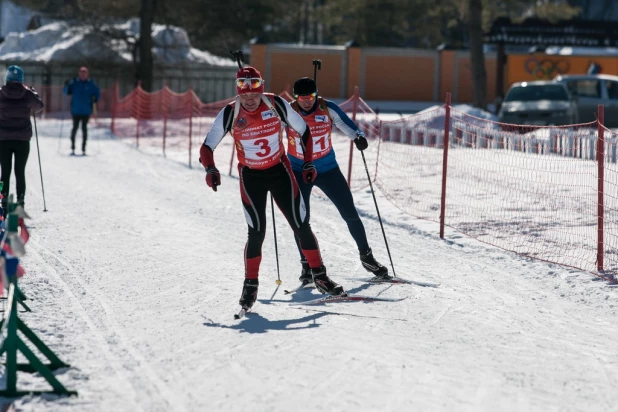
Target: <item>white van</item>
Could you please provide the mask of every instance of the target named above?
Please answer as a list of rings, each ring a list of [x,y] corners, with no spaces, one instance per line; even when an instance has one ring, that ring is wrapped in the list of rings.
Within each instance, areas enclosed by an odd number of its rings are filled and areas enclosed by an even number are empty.
[[[604,104],[604,125],[609,128],[614,128],[618,127],[618,76],[598,74],[600,75],[559,75],[552,80],[566,84],[569,91],[576,99],[576,103],[580,123],[592,122],[596,120],[598,111],[598,104]]]

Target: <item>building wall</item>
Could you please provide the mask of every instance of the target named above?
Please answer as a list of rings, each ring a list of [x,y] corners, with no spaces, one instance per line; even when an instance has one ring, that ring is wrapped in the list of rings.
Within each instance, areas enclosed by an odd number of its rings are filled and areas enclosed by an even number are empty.
[[[439,100],[437,85],[438,69],[438,51],[425,51],[413,49],[379,48],[366,48],[362,51],[360,92],[362,97],[367,100],[409,100],[432,101]]]
[[[256,51],[255,44],[251,52],[251,64],[261,71],[266,83],[266,90],[275,93],[287,90],[291,93],[294,82],[301,77],[308,77],[313,78],[314,74],[313,60],[318,59],[322,61],[322,69],[317,72],[317,82],[320,93],[324,96],[338,96],[344,94],[346,90],[347,53],[345,47],[331,46],[290,48],[285,46],[267,45],[263,49],[257,48],[258,55],[254,55]],[[259,50],[265,51],[265,56],[259,56]]]
[[[402,48],[374,48],[331,46],[297,46],[274,44],[253,44],[251,50],[251,64],[261,71],[266,83],[266,91],[277,93],[287,89],[290,93],[295,80],[301,77],[313,77],[313,59],[322,59],[322,70],[317,73],[317,81],[320,94],[328,98],[346,99],[352,95],[355,87],[359,88],[361,96],[366,100],[387,101],[443,101],[447,92],[453,93],[453,102],[467,103],[472,101],[472,86],[469,56],[468,51],[442,51]],[[486,55],[488,103],[495,97],[495,55]]]
[[[618,75],[618,60],[616,57],[602,56],[583,56],[547,55],[543,53],[537,53],[533,54],[507,55],[507,66],[505,78],[507,83],[505,89],[515,82],[551,79],[560,74],[585,74],[591,65],[595,65],[601,73],[605,74]]]
[[[469,52],[465,51],[456,51],[452,66],[457,73],[452,73],[456,80],[456,86],[452,87],[453,91],[453,101],[462,102],[473,102],[473,96],[472,73]],[[488,52],[485,56],[485,60],[487,96],[487,102],[489,103],[494,101],[496,94],[496,55]],[[450,72],[447,67],[445,71],[448,77]]]
[[[346,99],[351,96],[357,85],[364,100],[387,101],[443,101],[447,92],[451,92],[453,103],[470,103],[473,99],[473,89],[470,56],[468,51],[445,50],[441,51],[401,48],[375,48],[332,46],[297,46],[268,44],[252,46],[251,61],[262,73],[267,82],[267,90],[278,93],[284,90],[290,91],[295,80],[302,76],[313,77],[312,59],[321,59],[323,65],[317,76],[318,87],[321,95],[330,98]],[[618,75],[618,58],[606,56],[566,56],[538,54],[512,54],[507,56],[504,78],[504,91],[514,82],[549,79],[559,74],[584,74],[592,64],[601,73]],[[485,53],[485,62],[487,81],[487,103],[493,102],[496,95],[497,62],[495,53]]]

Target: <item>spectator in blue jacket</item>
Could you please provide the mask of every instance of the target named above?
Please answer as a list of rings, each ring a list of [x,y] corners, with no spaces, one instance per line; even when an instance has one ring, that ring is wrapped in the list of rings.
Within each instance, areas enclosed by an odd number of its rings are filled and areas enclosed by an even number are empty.
[[[73,119],[73,127],[71,133],[71,145],[72,155],[75,155],[75,138],[80,122],[82,126],[82,154],[86,155],[87,129],[87,124],[93,111],[93,107],[98,101],[100,97],[100,92],[98,87],[93,80],[89,78],[89,73],[87,67],[81,67],[76,78],[70,81],[65,81],[64,93],[71,96],[71,112]]]

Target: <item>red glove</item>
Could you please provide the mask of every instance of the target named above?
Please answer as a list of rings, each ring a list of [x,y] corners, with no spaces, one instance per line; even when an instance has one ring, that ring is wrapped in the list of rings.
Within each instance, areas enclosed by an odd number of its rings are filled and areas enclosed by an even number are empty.
[[[303,180],[306,184],[313,183],[315,180],[317,176],[317,171],[313,163],[314,162],[305,162],[303,165],[303,170],[302,172]]]

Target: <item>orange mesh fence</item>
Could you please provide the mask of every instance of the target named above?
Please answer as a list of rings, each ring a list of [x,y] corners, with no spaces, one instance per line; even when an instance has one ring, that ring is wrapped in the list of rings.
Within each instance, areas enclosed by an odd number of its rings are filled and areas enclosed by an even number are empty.
[[[461,232],[493,245],[535,258],[592,271],[596,271],[597,243],[597,200],[596,123],[555,127],[520,126],[500,124],[474,117],[451,109],[452,138],[448,153],[445,223]]]
[[[364,152],[371,180],[391,202],[408,214],[448,226],[486,243],[530,257],[582,269],[611,279],[618,266],[618,173],[617,156],[618,134],[601,127],[599,122],[575,125],[546,127],[502,124],[470,115],[452,108],[450,103],[392,121],[383,120],[356,94],[339,105],[367,136],[371,146]],[[166,88],[148,94],[139,87],[120,100],[112,89],[108,94],[115,103],[111,108],[113,132],[116,136],[133,139],[140,147],[151,148],[192,166],[197,163],[199,149],[216,116],[233,98],[205,104],[191,91],[178,94]],[[358,190],[368,186],[365,166],[350,139],[334,128],[331,141],[343,173],[347,176],[351,189]],[[227,138],[215,149],[215,159],[222,173],[236,174],[233,139]],[[290,99],[289,93],[283,92],[282,97]],[[598,151],[600,138],[604,143]]]
[[[395,121],[382,121],[378,130],[379,140],[374,178],[377,186],[387,198],[402,210],[415,216],[430,220],[439,221],[439,217],[442,171],[445,107],[441,107],[419,114],[411,115]]]
[[[354,95],[339,105],[343,112],[347,114],[358,126],[365,134],[369,142],[369,147],[364,152],[369,171],[373,173],[376,164],[380,141],[379,137],[381,124],[377,115],[358,94],[357,88]],[[351,189],[354,191],[363,189],[369,186],[367,178],[367,174],[361,157],[356,153],[357,149],[352,141],[334,126],[332,141],[342,173],[346,176]],[[371,174],[372,180],[375,176]]]
[[[135,144],[143,150],[159,152],[170,158],[187,164],[191,167],[197,164],[199,148],[212,125],[218,113],[234,98],[204,104],[192,90],[182,93],[173,92],[167,87],[152,93],[146,92],[139,86],[123,98],[118,100],[111,111],[112,115],[111,126],[115,136],[134,140]],[[225,165],[230,164],[229,173],[234,175],[234,146],[231,139],[224,139],[219,145],[215,153],[216,164]],[[284,92],[282,97],[289,96],[288,92]]]
[[[71,96],[64,95],[63,86],[52,85],[32,84],[31,85],[39,95],[45,105],[42,113],[47,117],[67,117],[70,113],[70,104]],[[115,101],[115,87],[110,87],[105,89],[100,90],[101,96],[93,113],[95,119],[100,116],[110,117],[113,104]]]

